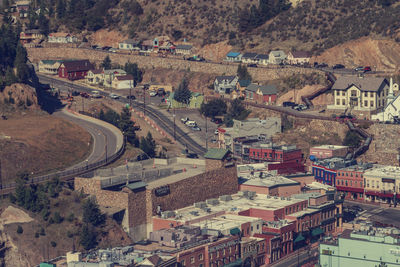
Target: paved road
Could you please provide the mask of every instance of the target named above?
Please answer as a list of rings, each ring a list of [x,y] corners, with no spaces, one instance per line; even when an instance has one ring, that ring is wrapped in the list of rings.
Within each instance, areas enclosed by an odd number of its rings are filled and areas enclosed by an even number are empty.
[[[86,130],[90,133],[93,139],[93,143],[92,150],[90,154],[84,161],[77,164],[67,169],[67,170],[79,167],[83,167],[87,164],[93,163],[102,160],[111,155],[117,152],[122,145],[123,137],[119,130],[111,125],[104,123],[98,121],[86,116],[78,116],[67,111],[64,109],[59,111],[54,114],[55,116],[60,117],[76,124],[80,126]]]
[[[172,117],[167,115],[160,111],[155,107],[151,105],[146,105],[145,114],[157,123],[160,127],[166,131],[169,135],[174,136],[174,126]],[[70,91],[74,90],[82,92],[91,93],[93,89],[82,85],[76,84],[66,81],[61,80],[38,74],[39,80],[43,83],[47,83],[63,91]],[[198,143],[178,127],[175,127],[175,133],[177,142],[183,145],[188,147],[189,151],[199,154],[200,157],[207,151],[202,145]],[[139,111],[141,106],[143,106],[143,102],[137,100],[132,101],[133,106],[139,107]],[[130,103],[128,99],[121,97],[115,101],[118,101],[126,104]],[[100,94],[105,97],[108,97],[108,93],[100,91]]]
[[[318,247],[316,247],[309,251],[308,250],[297,252],[299,251],[296,251],[291,255],[287,258],[276,263],[271,264],[270,266],[273,267],[294,267],[301,266],[304,264],[314,260],[319,256],[315,256],[318,251]]]

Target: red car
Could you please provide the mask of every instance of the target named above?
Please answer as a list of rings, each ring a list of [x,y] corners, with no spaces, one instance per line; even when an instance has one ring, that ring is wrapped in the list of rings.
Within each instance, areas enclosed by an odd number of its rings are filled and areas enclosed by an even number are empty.
[[[365,66],[367,67],[364,67],[363,71],[366,72],[371,71],[371,67],[369,66]]]

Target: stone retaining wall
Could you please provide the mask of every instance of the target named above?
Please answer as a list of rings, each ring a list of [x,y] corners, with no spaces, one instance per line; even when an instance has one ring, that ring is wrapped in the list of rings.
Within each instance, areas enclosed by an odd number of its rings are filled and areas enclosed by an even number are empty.
[[[204,62],[196,62],[173,58],[166,58],[155,56],[129,55],[120,53],[107,53],[90,49],[74,48],[27,48],[28,56],[31,61],[35,63],[45,59],[87,59],[93,62],[100,63],[108,55],[113,63],[118,63],[122,65],[129,61],[137,63],[141,68],[148,69],[162,68],[166,69],[181,70],[219,75],[231,75],[236,74],[237,68],[237,64],[224,64]],[[277,68],[268,68],[260,67],[258,68],[250,68],[248,69],[254,80],[261,81],[271,80],[288,77],[297,74],[308,74],[319,70],[295,67]]]

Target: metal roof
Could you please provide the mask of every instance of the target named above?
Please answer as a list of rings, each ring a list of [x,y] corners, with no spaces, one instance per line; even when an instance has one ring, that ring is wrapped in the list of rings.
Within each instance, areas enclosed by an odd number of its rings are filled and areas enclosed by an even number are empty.
[[[224,158],[229,151],[228,149],[210,148],[206,153],[204,156],[205,158],[210,159],[216,159],[220,160]]]
[[[385,88],[386,88],[390,87],[388,82],[385,78],[375,77],[367,77],[347,76],[341,76],[343,77],[338,77],[332,88],[334,90],[346,90],[352,86],[352,85],[356,86],[359,90],[364,91],[370,91],[377,92]]]

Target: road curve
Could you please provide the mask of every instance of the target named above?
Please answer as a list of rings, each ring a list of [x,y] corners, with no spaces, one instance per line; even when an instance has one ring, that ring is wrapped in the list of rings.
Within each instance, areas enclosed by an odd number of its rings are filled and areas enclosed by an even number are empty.
[[[40,82],[50,84],[58,89],[62,91],[70,91],[75,90],[81,92],[91,93],[93,89],[82,85],[71,83],[73,82],[61,80],[43,75],[38,73],[37,75],[39,78]],[[172,136],[174,131],[173,121],[162,113],[149,105],[146,105],[146,115],[154,121],[165,131]],[[178,127],[175,127],[176,135],[176,140],[181,144],[186,147],[191,151],[197,153],[201,156],[207,151],[201,144],[199,144]],[[124,103],[129,103],[129,100],[124,98],[114,100]],[[137,106],[141,106],[142,102],[135,100],[131,102]],[[101,96],[108,96],[108,94],[104,92],[100,91]]]
[[[122,147],[123,143],[123,136],[119,129],[112,125],[108,123],[83,115],[79,114],[79,115],[63,109],[63,110],[55,112],[54,115],[55,116],[62,118],[80,126],[86,130],[91,134],[93,142],[92,150],[88,157],[83,161],[66,169],[68,170],[80,167],[84,167],[88,164],[94,163],[99,161],[105,159],[114,154]]]

